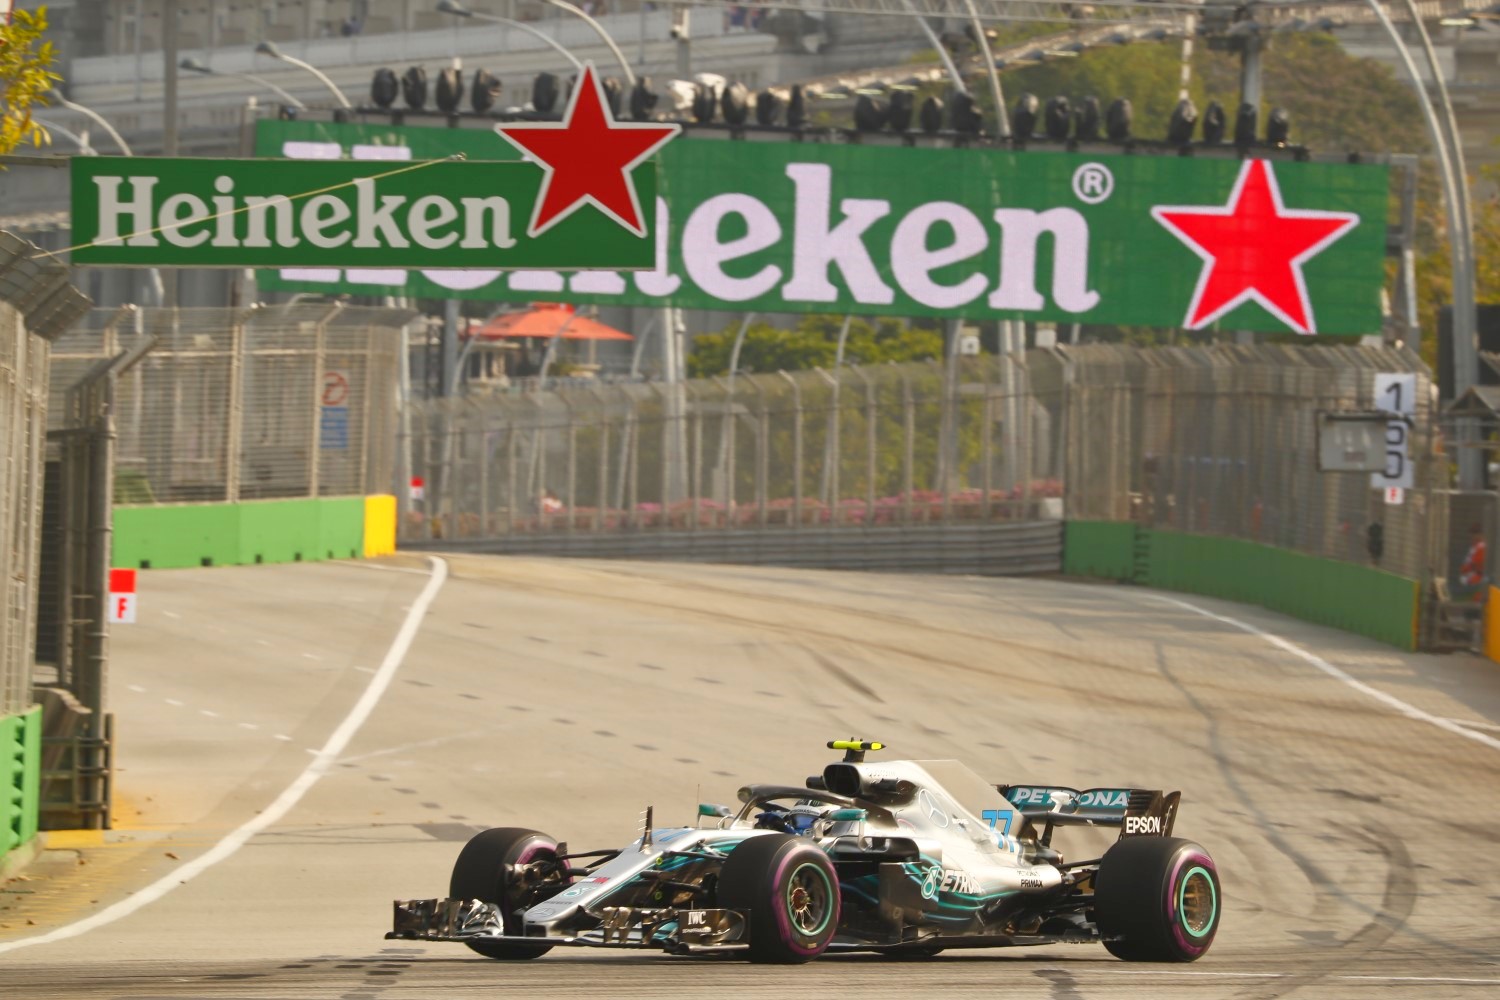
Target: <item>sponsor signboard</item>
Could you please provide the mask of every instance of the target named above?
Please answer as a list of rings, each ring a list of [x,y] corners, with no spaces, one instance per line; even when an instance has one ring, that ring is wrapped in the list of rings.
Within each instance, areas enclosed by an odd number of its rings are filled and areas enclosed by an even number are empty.
[[[351,272],[267,271],[261,285],[271,289],[702,308],[1119,324],[1355,335],[1379,330],[1388,176],[1384,166],[982,149],[911,148],[819,142],[741,141],[687,136],[661,149],[655,222],[664,235],[651,268],[629,275],[610,270],[503,272],[498,270],[442,271],[421,264],[372,276]],[[257,155],[433,158],[468,151],[491,138],[483,131],[300,122],[260,122],[257,131]]]
[[[654,262],[653,215],[655,168],[648,158],[679,131],[676,125],[613,122],[597,79],[589,68],[575,89],[561,122],[508,123],[470,134],[465,148],[410,162],[332,158],[241,160],[76,157],[72,162],[73,263],[84,265],[208,267],[297,267],[316,273],[369,276],[418,264],[424,269],[649,268]]]

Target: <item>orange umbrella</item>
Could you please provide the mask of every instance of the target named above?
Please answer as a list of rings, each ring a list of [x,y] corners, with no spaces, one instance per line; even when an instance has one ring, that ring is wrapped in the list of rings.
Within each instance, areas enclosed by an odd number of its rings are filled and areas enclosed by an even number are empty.
[[[565,340],[606,340],[625,341],[634,340],[632,335],[585,317],[577,315],[567,306],[537,306],[526,311],[495,317],[476,329],[471,330],[471,335],[488,339],[513,338],[553,338],[561,331],[561,338]]]

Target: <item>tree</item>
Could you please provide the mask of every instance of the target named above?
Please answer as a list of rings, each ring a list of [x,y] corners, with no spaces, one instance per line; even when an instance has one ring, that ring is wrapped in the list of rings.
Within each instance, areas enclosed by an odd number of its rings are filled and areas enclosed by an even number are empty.
[[[838,316],[813,315],[802,318],[794,330],[778,329],[766,323],[753,323],[747,330],[738,361],[738,372],[766,372],[806,370],[815,367],[832,368],[836,359],[837,343],[844,319]],[[864,365],[942,358],[944,338],[939,330],[905,325],[901,320],[881,319],[874,324],[860,318],[851,322],[843,359],[846,363]],[[696,378],[728,373],[739,324],[735,324],[718,333],[697,336],[688,360],[689,375]]]
[[[0,155],[8,154],[25,141],[42,146],[51,140],[46,130],[32,118],[32,106],[47,104],[45,93],[61,78],[50,70],[55,61],[55,51],[51,42],[42,40],[48,25],[45,6],[34,11],[16,10],[9,23],[0,23]]]

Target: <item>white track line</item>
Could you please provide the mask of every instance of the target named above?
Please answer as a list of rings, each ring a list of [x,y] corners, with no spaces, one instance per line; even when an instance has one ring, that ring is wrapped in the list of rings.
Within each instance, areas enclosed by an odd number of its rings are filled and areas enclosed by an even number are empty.
[[[1279,636],[1237,619],[1215,613],[1185,601],[1160,595],[1141,595],[1150,599],[1170,604],[1234,627],[1263,639],[1272,645],[1299,658],[1349,687],[1379,701],[1408,718],[1423,722],[1500,751],[1500,740],[1469,728],[1451,719],[1436,716],[1359,680],[1320,657]]]
[[[416,635],[423,618],[447,576],[447,565],[441,558],[429,557],[432,570],[427,584],[413,604],[379,668],[360,697],[311,762],[274,801],[206,852],[126,899],[80,921],[34,937],[0,943],[0,954],[28,946],[65,940],[119,920],[157,900],[236,853],[250,839],[284,817],[332,766],[373,711],[399,668]]]

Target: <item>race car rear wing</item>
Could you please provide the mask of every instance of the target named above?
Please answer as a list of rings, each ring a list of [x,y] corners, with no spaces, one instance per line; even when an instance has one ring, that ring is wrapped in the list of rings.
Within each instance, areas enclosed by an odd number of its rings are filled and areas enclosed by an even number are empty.
[[[1048,845],[1053,827],[1063,825],[1110,826],[1121,828],[1120,837],[1151,836],[1171,836],[1182,793],[1142,789],[1099,788],[1080,790],[1060,786],[996,785],[997,789],[1024,819],[1046,827],[1040,841]]]

